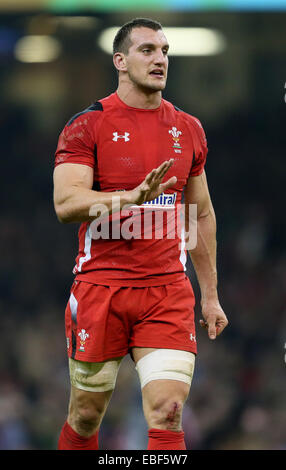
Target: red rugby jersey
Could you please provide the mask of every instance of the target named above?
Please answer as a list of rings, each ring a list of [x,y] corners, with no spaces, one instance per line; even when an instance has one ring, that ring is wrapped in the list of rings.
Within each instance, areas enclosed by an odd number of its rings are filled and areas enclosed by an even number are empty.
[[[140,184],[148,173],[166,160],[173,158],[174,162],[163,181],[175,175],[178,182],[164,194],[150,203],[146,203],[135,210],[124,211],[116,216],[111,229],[111,220],[95,227],[95,223],[85,222],[79,226],[79,249],[74,270],[77,279],[97,284],[125,286],[153,286],[166,284],[181,279],[185,274],[186,251],[182,243],[177,211],[181,202],[183,190],[189,176],[197,176],[203,172],[207,153],[207,144],[204,132],[199,120],[177,108],[163,98],[158,108],[149,110],[130,107],[120,100],[116,92],[98,101],[82,112],[77,114],[67,123],[60,136],[55,158],[55,166],[67,162],[87,165],[94,169],[94,190],[110,192],[114,191],[131,190]],[[155,213],[161,212],[163,218],[154,221]],[[102,233],[104,238],[98,238],[98,232]],[[175,226],[169,222],[175,219]],[[156,223],[156,233],[153,231]]]

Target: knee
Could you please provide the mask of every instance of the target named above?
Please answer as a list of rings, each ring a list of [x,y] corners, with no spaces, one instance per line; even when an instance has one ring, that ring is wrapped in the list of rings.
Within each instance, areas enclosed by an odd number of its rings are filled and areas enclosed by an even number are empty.
[[[85,396],[84,399],[79,399],[75,401],[71,401],[70,405],[69,414],[69,422],[79,434],[89,437],[97,431],[99,427],[105,412],[106,404],[102,402],[97,402],[91,398],[94,397]]]
[[[89,404],[81,405],[77,406],[75,411],[74,416],[75,423],[77,428],[87,432],[87,433],[91,432],[92,433],[96,431],[100,424],[104,411],[103,407],[96,406],[91,403]]]
[[[180,394],[176,395],[172,395],[158,398],[154,399],[150,402],[146,408],[146,413],[145,413],[148,424],[150,428],[167,429],[167,430],[180,431],[181,429],[183,407],[187,396]]]

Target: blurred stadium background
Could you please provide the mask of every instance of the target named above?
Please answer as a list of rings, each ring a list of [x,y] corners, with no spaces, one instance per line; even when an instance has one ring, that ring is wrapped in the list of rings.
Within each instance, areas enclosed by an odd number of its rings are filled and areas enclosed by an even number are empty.
[[[194,449],[286,449],[286,411],[285,362],[286,348],[285,165],[286,0],[235,0],[143,1],[86,0],[0,0],[0,83],[1,203],[0,358],[0,449],[55,449],[60,429],[66,417],[69,389],[64,328],[64,311],[73,277],[72,270],[77,249],[77,225],[59,225],[53,209],[52,198],[53,157],[59,133],[68,119],[94,101],[114,91],[116,84],[116,74],[102,33],[108,28],[120,25],[136,16],[153,17],[165,26],[192,28],[183,34],[201,34],[184,42],[189,48],[175,52],[179,38],[175,33],[170,59],[169,79],[164,97],[201,120],[207,133],[209,153],[206,169],[218,223],[218,261],[220,298],[230,321],[228,329],[213,344],[199,328],[200,311],[198,302],[196,318],[199,353],[191,393],[183,416],[187,445]],[[101,449],[145,449],[147,441],[146,427],[142,413],[139,383],[130,359],[126,357],[121,367],[115,391],[100,434]],[[199,300],[199,292],[190,264],[188,270]]]

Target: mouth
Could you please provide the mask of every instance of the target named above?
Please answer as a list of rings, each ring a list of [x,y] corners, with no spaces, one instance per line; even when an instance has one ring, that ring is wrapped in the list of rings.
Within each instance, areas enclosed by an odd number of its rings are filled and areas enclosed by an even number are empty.
[[[159,69],[155,69],[151,71],[150,74],[151,75],[157,78],[164,78],[164,74],[163,70]]]

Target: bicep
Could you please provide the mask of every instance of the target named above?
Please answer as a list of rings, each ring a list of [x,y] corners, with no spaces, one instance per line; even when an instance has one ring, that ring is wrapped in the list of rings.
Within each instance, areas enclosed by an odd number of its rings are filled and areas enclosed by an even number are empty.
[[[198,217],[202,217],[208,214],[213,209],[209,191],[206,174],[204,170],[199,176],[193,176],[189,177],[186,187],[184,192],[185,204],[197,204],[197,213]]]
[[[55,205],[61,204],[64,201],[68,194],[70,189],[77,187],[89,189],[92,189],[93,184],[94,172],[90,166],[79,164],[68,163],[64,163],[57,166],[54,170],[53,180],[54,182],[54,201]]]

